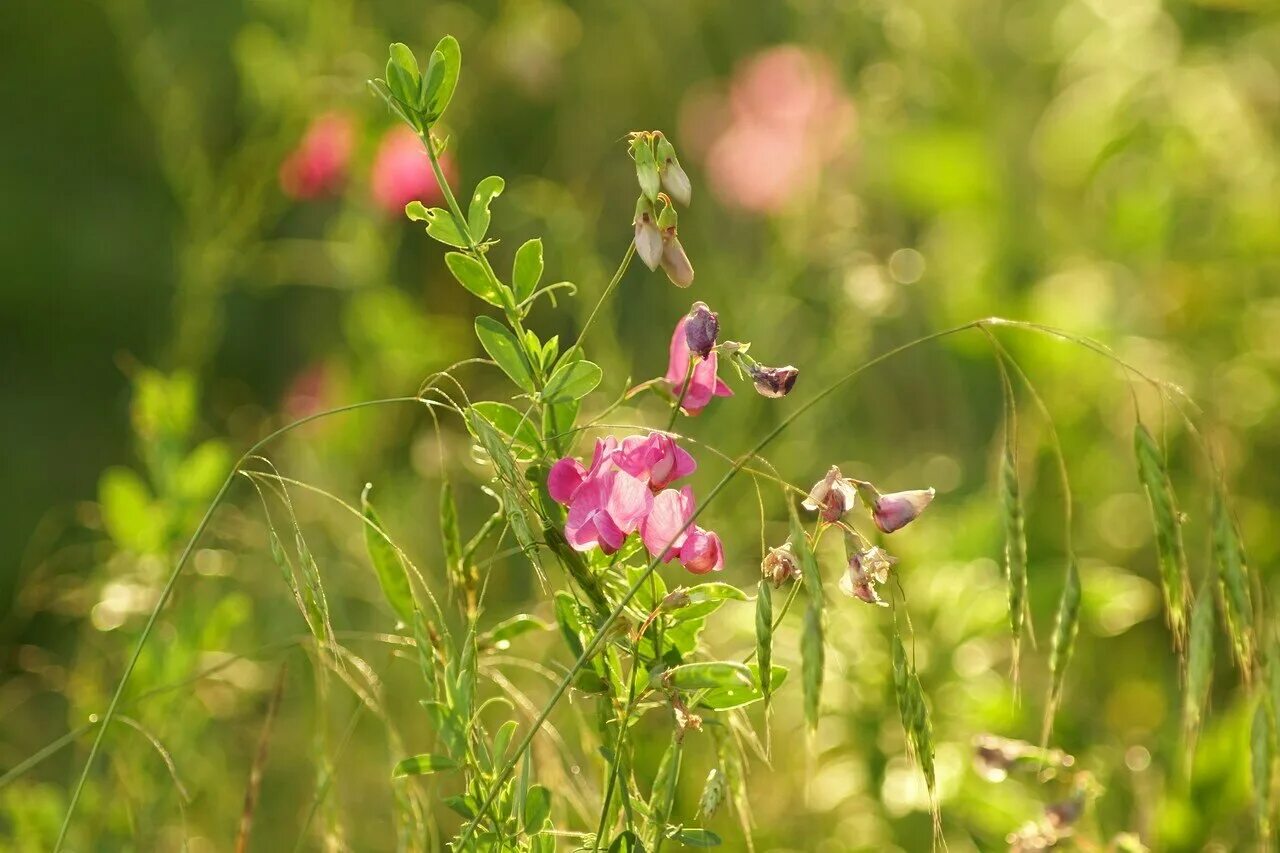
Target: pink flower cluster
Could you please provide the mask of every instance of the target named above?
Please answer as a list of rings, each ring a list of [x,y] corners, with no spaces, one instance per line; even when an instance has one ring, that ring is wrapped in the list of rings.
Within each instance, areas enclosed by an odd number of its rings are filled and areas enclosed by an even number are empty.
[[[630,436],[619,442],[613,435],[598,439],[589,469],[570,456],[556,462],[548,476],[548,491],[553,499],[569,508],[564,535],[573,549],[585,552],[597,547],[609,554],[619,550],[629,534],[637,532],[650,555],[668,563],[678,559],[688,571],[700,575],[723,568],[723,548],[719,536],[691,523],[696,503],[690,487],[668,488],[675,480],[693,473],[697,462],[667,434],[656,432],[646,436]]]
[[[284,195],[297,200],[309,200],[338,193],[346,180],[355,145],[357,127],[348,115],[330,111],[313,120],[294,149],[282,162],[279,171],[279,184]],[[389,214],[400,215],[407,203],[417,200],[429,205],[441,204],[443,196],[421,142],[413,131],[403,126],[397,126],[386,132],[379,142],[370,170],[370,191],[374,202]],[[446,154],[440,158],[446,177],[452,178],[452,159]]]

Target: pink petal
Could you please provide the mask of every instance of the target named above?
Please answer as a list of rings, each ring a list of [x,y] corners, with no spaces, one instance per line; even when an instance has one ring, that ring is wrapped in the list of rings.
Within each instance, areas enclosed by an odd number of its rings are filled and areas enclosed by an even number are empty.
[[[627,533],[635,531],[652,506],[653,497],[645,481],[619,470],[614,470],[608,474],[602,483],[603,495],[603,507],[617,527]]]
[[[694,509],[692,491],[687,487],[682,490],[667,489],[654,496],[652,508],[641,528],[641,538],[652,557],[662,554],[663,562],[669,562],[678,556],[678,550],[686,538],[686,527]]]
[[[565,457],[556,462],[549,472],[547,484],[550,496],[559,503],[567,506],[572,501],[574,494],[581,486],[587,476],[587,472],[577,460],[571,457]]]
[[[682,316],[675,328],[669,348],[669,364],[666,376],[666,381],[678,389],[683,383],[687,372],[690,359],[690,354],[684,329],[687,316]]]
[[[695,574],[704,574],[722,569],[724,561],[722,543],[717,534],[707,531],[700,527],[695,526],[687,535],[680,552],[680,560],[685,569]]]

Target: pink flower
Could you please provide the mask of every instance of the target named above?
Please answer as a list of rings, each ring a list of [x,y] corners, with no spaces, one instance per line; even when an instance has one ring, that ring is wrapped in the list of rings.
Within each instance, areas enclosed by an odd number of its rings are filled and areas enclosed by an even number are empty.
[[[632,436],[623,440],[621,447],[614,459],[619,468],[634,476],[647,481],[651,489],[656,491],[664,489],[675,480],[693,473],[696,468],[696,463],[691,455],[677,444],[670,435],[655,432],[646,437]]]
[[[337,191],[346,178],[347,168],[353,146],[354,129],[351,119],[343,113],[329,112],[314,119],[307,128],[297,146],[280,165],[278,175],[280,186],[284,194],[295,199],[311,199]]]
[[[832,466],[822,480],[815,484],[806,498],[802,503],[802,507],[810,511],[818,511],[822,520],[829,523],[837,522],[857,501],[857,493],[853,485],[845,478],[837,466]]]
[[[734,392],[717,376],[718,366],[718,355],[713,351],[708,358],[699,360],[694,367],[688,390],[684,394],[682,408],[688,415],[696,415],[709,403],[713,396],[732,396]],[[680,395],[688,372],[691,356],[684,327],[689,317],[685,315],[677,324],[670,344],[668,368],[665,379],[673,388],[673,394]]]
[[[690,531],[686,529],[695,508],[695,500],[691,489],[687,486],[680,490],[666,489],[654,496],[651,510],[641,526],[641,538],[650,555],[656,557],[660,555],[663,562],[669,562],[681,555],[680,549],[685,542]]]
[[[933,488],[922,490],[913,490],[880,495],[875,500],[873,507],[873,519],[878,528],[885,533],[891,533],[901,528],[919,516],[934,498],[935,492]]]
[[[653,498],[646,481],[620,470],[612,461],[618,447],[616,439],[608,437],[598,440],[590,469],[586,469],[575,459],[567,457],[556,462],[548,476],[548,491],[554,500],[569,507],[565,530],[565,538],[576,551],[587,551],[598,546],[608,554],[621,547],[627,535],[639,529],[640,524],[648,515],[653,504]]]
[[[694,526],[688,531],[680,551],[680,560],[685,569],[695,574],[704,574],[722,569],[724,564],[723,547],[720,539],[717,534],[707,531],[700,527]]]
[[[443,196],[422,143],[414,132],[406,126],[399,126],[390,130],[383,136],[375,156],[371,176],[371,190],[375,202],[389,213],[399,215],[407,203],[417,200],[429,206],[441,203]],[[448,178],[452,177],[452,162],[445,154],[442,158],[442,168]]]

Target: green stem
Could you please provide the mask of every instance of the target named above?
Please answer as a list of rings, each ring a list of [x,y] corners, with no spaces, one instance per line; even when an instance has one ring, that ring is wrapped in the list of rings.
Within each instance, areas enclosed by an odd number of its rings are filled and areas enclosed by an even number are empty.
[[[579,346],[592,326],[602,306],[608,298],[620,283],[635,254],[635,244],[631,241],[613,277],[596,303],[584,324],[572,348]]]
[[[676,420],[689,389],[695,365],[695,360],[696,356],[690,354],[689,362],[686,369],[685,376],[679,395],[672,409],[670,417],[667,426],[666,431],[671,432],[674,428]]]
[[[277,438],[302,425],[328,416],[381,405],[410,402],[433,406],[432,401],[425,401],[415,397],[395,397],[357,403],[313,414],[295,421],[274,431],[253,444],[237,461],[224,481],[192,534],[166,581],[152,610],[100,723],[88,756],[72,793],[53,851],[59,853],[65,842],[75,810],[103,740],[116,714],[118,706],[143,650],[158,620],[158,616],[170,597],[174,587],[196,545],[244,464],[262,448]]]
[[[800,406],[766,435],[749,451],[741,456],[713,487],[673,538],[677,538],[694,524],[697,519],[744,466],[796,420],[828,396],[872,367],[916,346],[981,326],[985,321],[977,320],[917,338],[876,356],[829,385]],[[641,585],[647,582],[660,563],[659,557],[651,559],[642,573],[631,585],[562,679],[495,778],[479,811],[486,811],[496,798],[515,765],[578,673],[597,652],[614,624],[637,593]],[[474,832],[478,821],[478,816],[467,823],[454,849],[461,849]]]

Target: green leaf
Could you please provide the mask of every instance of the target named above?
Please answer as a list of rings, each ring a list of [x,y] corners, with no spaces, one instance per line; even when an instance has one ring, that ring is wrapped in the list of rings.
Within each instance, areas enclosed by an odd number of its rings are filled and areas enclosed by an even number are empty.
[[[489,304],[502,308],[504,304],[502,289],[491,279],[482,263],[471,255],[458,252],[450,252],[445,255],[446,265],[457,281],[473,294]]]
[[[602,369],[591,361],[582,360],[563,365],[554,372],[548,381],[541,395],[543,401],[549,403],[561,403],[579,400],[597,387],[602,379]]]
[[[541,785],[532,785],[529,789],[526,797],[523,818],[523,824],[525,832],[530,833],[540,831],[550,816],[551,802],[551,793],[547,788]]]
[[[535,391],[533,376],[522,346],[513,333],[495,319],[485,316],[476,317],[475,326],[476,334],[486,352],[520,389],[531,393]]]
[[[752,681],[751,685],[740,685],[713,689],[704,694],[701,699],[701,704],[714,710],[723,711],[745,706],[764,699],[784,683],[789,673],[787,667],[776,665],[770,665],[770,677],[766,692],[760,680],[760,664],[748,664]]]
[[[936,809],[936,802],[933,797],[936,787],[936,780],[932,726],[929,712],[915,666],[908,658],[895,621],[892,636],[892,665],[895,694],[909,751],[924,776],[932,804]],[[935,811],[935,827],[937,818]]]
[[[1252,722],[1250,743],[1255,814],[1260,842],[1259,849],[1268,849],[1271,832],[1271,795],[1272,767],[1275,757],[1275,738],[1271,716],[1265,698],[1258,701]]]
[[[499,176],[488,176],[478,183],[473,193],[468,210],[468,227],[472,240],[478,244],[483,241],[490,225],[491,217],[490,206],[493,200],[505,190],[505,180]]]
[[[549,448],[553,453],[562,455],[566,453],[574,437],[574,428],[580,407],[580,401],[574,401],[550,405],[544,408],[543,421],[543,433]]]
[[[804,708],[807,726],[812,730],[816,728],[818,721],[824,672],[825,649],[824,644],[823,615],[821,605],[815,600],[811,600],[805,614],[801,642]]]
[[[364,526],[366,548],[385,597],[402,623],[412,625],[415,605],[408,572],[400,554],[387,536],[378,516],[368,498],[372,485],[366,485],[361,497],[363,514],[367,522]]]
[[[671,613],[671,618],[677,622],[691,619],[704,618],[717,610],[728,600],[747,601],[747,596],[738,588],[730,584],[715,582],[710,582],[696,585],[688,589],[689,604]]]
[[[469,795],[455,795],[443,799],[441,802],[453,811],[461,816],[465,819],[471,820],[475,818],[479,806],[479,802]]]
[[[629,830],[625,830],[615,837],[609,846],[607,853],[645,853],[645,848],[639,837]]]
[[[499,729],[494,741],[492,754],[495,766],[501,766],[505,763],[507,752],[513,737],[518,727],[517,722],[513,720],[507,720]]]
[[[151,495],[146,485],[137,473],[128,468],[114,467],[106,470],[100,478],[98,492],[103,525],[112,539],[120,548],[141,553],[155,552],[161,548],[164,540],[165,516],[161,507],[153,504]]]
[[[392,773],[392,778],[401,778],[413,775],[424,775],[446,770],[456,769],[458,765],[447,757],[429,754],[422,754],[401,760],[395,766]]]
[[[540,238],[535,238],[526,242],[517,250],[513,266],[512,283],[517,303],[522,302],[534,293],[542,276],[544,267],[543,252],[543,245]]]
[[[427,222],[426,230],[429,236],[446,245],[458,248],[468,248],[468,244],[461,234],[450,212],[438,207],[427,208],[419,201],[412,201],[405,206],[406,217],[413,221]]]
[[[1140,478],[1149,502],[1154,526],[1161,582],[1166,608],[1166,618],[1178,649],[1182,649],[1186,638],[1189,591],[1189,576],[1181,530],[1181,517],[1176,507],[1174,494],[1163,454],[1153,438],[1140,422],[1135,428],[1134,444]]]
[[[456,39],[450,35],[445,35],[437,44],[432,53],[422,84],[424,118],[428,126],[433,125],[447,109],[456,88],[460,73],[461,61],[461,49]]]
[[[790,541],[800,563],[806,590],[811,600],[821,609],[825,601],[822,586],[822,582],[816,559],[796,511],[793,503],[789,503],[790,521]]]
[[[441,484],[439,516],[442,544],[444,553],[446,574],[456,589],[463,590],[466,584],[466,574],[457,509],[450,480],[444,476]]]
[[[495,646],[501,649],[506,648],[512,639],[529,632],[546,630],[551,627],[547,623],[528,614],[519,614],[501,622],[483,636],[486,645]]]
[[[752,686],[753,676],[750,670],[744,664],[727,661],[716,661],[685,664],[671,668],[656,676],[672,687],[683,690],[745,686]]]
[[[533,415],[526,415],[511,405],[495,401],[481,401],[473,404],[473,408],[480,412],[493,426],[507,438],[513,440],[517,446],[535,452],[539,451],[540,443]]]
[[[1010,435],[1006,439],[1002,463],[1001,490],[1005,532],[1005,568],[1010,628],[1012,639],[1012,670],[1016,688],[1019,669],[1020,643],[1026,610],[1027,568],[1027,548],[1025,534],[1025,519],[1018,476],[1014,436]]]
[[[386,79],[392,94],[404,104],[416,111],[421,109],[422,103],[420,88],[421,80],[416,59],[413,53],[405,44],[393,43],[388,50],[390,55],[386,69]]]
[[[700,828],[682,828],[673,837],[687,847],[708,848],[720,846],[722,842],[721,838],[712,831]]]
[[[756,603],[755,621],[758,665],[760,670],[772,672],[771,659],[772,655],[773,629],[772,587],[767,580],[762,579],[758,584],[758,591]],[[762,697],[768,707],[773,687],[771,683],[763,685]]]
[[[670,815],[674,802],[681,764],[681,743],[678,734],[673,734],[672,739],[660,762],[654,780],[648,805],[651,826],[653,827],[653,836],[652,840],[656,843],[660,837]]]
[[[554,602],[554,611],[557,622],[574,658],[580,657],[585,650],[580,637],[582,629],[577,602],[570,593],[563,591],[555,593]]]

